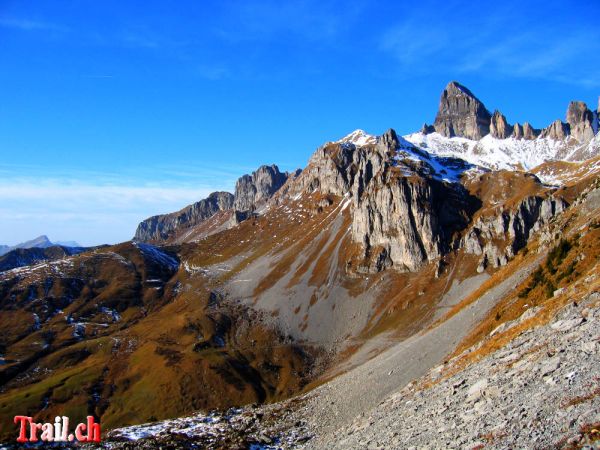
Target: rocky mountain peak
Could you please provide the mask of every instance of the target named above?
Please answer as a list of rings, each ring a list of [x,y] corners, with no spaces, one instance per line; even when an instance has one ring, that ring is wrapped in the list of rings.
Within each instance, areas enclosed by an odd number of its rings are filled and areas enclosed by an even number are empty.
[[[139,242],[160,242],[168,239],[181,229],[186,229],[194,226],[209,218],[219,211],[223,211],[231,209],[233,205],[234,198],[232,194],[227,192],[213,192],[206,198],[173,213],[153,216],[143,221],[139,224],[133,239]]]
[[[532,140],[539,136],[540,132],[539,130],[533,128],[528,122],[524,122],[524,124],[515,123],[512,128],[512,132],[511,136],[517,139]]]
[[[476,96],[465,86],[456,81],[451,81],[446,85],[445,90],[449,95],[464,95],[476,100],[477,100]]]
[[[446,87],[442,93],[438,110],[434,124],[435,131],[447,137],[451,137],[458,136],[476,140],[479,140],[490,132],[491,115],[482,102],[467,88],[456,81],[452,81]]]
[[[570,128],[570,134],[580,142],[585,142],[591,140],[594,136],[595,133],[593,125],[594,121],[594,115],[584,102],[580,101],[571,101],[567,109],[566,118]]]
[[[523,135],[524,139],[528,140],[532,140],[539,136],[540,132],[539,130],[535,129],[527,122],[525,122],[523,126]]]
[[[232,208],[233,197],[231,193],[224,191],[218,191],[210,194],[207,198],[210,202],[216,204],[219,210],[225,211]]]
[[[381,136],[380,141],[381,145],[385,147],[390,150],[395,150],[399,144],[399,140],[397,135],[394,129],[390,128]]]
[[[361,129],[357,129],[343,138],[336,142],[341,143],[351,143],[355,145],[360,146],[371,144],[375,144],[377,140],[376,136],[371,135],[367,133]]]
[[[42,248],[47,248],[57,244],[52,243],[46,235],[42,235],[28,241],[22,242],[14,246],[0,245],[0,256],[5,254],[11,251],[17,249]]]
[[[155,243],[161,243],[181,237],[181,233],[189,230],[203,223],[218,213],[229,211],[236,219],[228,226],[232,226],[239,222],[238,217],[247,218],[247,212],[255,211],[267,201],[275,192],[281,188],[288,178],[288,173],[282,173],[276,165],[263,165],[249,175],[244,175],[237,180],[235,194],[222,191],[212,193],[206,198],[188,206],[176,212],[151,217],[142,221],[138,226],[133,240],[138,242]]]
[[[41,235],[34,239],[23,243],[18,245],[20,246],[18,247],[25,248],[31,248],[35,247],[40,248],[45,248],[53,245],[52,243],[46,235]]]
[[[557,119],[551,124],[542,131],[540,136],[543,138],[549,138],[555,140],[564,140],[569,134],[569,125],[564,123],[559,119]]]
[[[234,209],[238,211],[253,211],[272,196],[287,180],[289,174],[280,172],[278,166],[274,165],[264,165],[260,167],[250,175],[245,175],[239,178],[236,184],[235,193]]]
[[[513,131],[513,126],[509,125],[504,115],[496,109],[491,119],[490,130],[490,134],[494,137],[499,139],[503,139],[507,138],[511,135]]]
[[[435,132],[435,129],[433,125],[430,125],[426,123],[424,123],[420,131],[423,134],[429,134]]]

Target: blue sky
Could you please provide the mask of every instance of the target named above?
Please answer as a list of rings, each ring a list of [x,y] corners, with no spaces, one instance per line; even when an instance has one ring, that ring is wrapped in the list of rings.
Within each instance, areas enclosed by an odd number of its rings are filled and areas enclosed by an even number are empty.
[[[426,121],[432,123],[441,91],[448,81],[456,79],[469,87],[490,109],[499,108],[511,122],[528,120],[539,128],[564,115],[569,100],[578,99],[596,107],[600,90],[600,3],[596,1],[469,2],[453,1],[388,2],[366,1],[157,1],[71,0],[31,2],[4,0],[0,1],[0,243],[12,244],[46,233],[52,240],[76,240],[84,244],[111,243],[130,239],[138,222],[147,216],[176,210],[219,189],[232,190],[237,177],[265,163],[276,163],[286,170],[303,167],[315,148],[327,140],[335,140],[359,127],[377,135],[391,127],[404,134],[417,130]]]

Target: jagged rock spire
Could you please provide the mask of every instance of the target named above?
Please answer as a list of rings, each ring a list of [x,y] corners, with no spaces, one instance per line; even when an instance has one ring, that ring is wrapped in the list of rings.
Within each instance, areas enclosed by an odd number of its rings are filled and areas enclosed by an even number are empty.
[[[598,107],[597,109],[594,113],[594,117],[592,122],[592,126],[594,134],[595,135],[597,135],[600,127],[600,97],[599,95],[598,102]]]
[[[518,124],[520,123],[515,123],[513,127],[511,136],[517,139],[521,139],[532,140],[540,135],[540,130],[533,128],[527,121],[522,125]]]
[[[511,135],[513,131],[513,126],[509,125],[504,115],[496,109],[491,119],[490,128],[490,134],[494,137],[499,139],[503,139],[507,138]]]
[[[434,123],[434,127],[437,132],[447,137],[459,136],[477,140],[488,134],[490,130],[491,115],[481,101],[467,88],[455,81],[451,81],[446,87],[441,96],[438,112]]]
[[[571,101],[568,107],[566,115],[566,119],[570,129],[570,134],[576,139],[581,142],[585,142],[590,140],[595,136],[593,124],[594,120],[594,115],[584,102],[580,101]]]
[[[564,140],[569,134],[569,125],[564,123],[559,119],[557,119],[551,124],[542,131],[541,136],[543,138],[547,137],[556,140]]]
[[[268,166],[264,164],[250,175],[245,175],[239,178],[236,184],[235,192],[234,209],[241,211],[252,211],[261,203],[263,203],[275,193],[287,180],[288,174],[280,172],[278,167],[275,165]]]
[[[398,146],[398,137],[394,129],[390,128],[380,137],[380,144],[389,149],[396,149]]]

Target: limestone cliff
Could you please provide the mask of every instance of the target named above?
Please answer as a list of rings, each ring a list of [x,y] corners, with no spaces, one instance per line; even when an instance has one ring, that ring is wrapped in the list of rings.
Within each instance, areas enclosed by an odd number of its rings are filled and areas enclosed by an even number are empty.
[[[191,227],[207,219],[219,211],[227,210],[232,208],[234,199],[233,195],[227,192],[213,192],[206,198],[184,208],[179,211],[172,213],[150,217],[139,224],[133,240],[144,242],[159,242],[167,239],[177,230]]]
[[[288,173],[282,173],[276,165],[267,166],[263,165],[250,175],[245,175],[239,178],[236,184],[235,192],[234,209],[238,211],[252,211],[256,209],[272,196],[275,192],[283,186],[288,177]]]

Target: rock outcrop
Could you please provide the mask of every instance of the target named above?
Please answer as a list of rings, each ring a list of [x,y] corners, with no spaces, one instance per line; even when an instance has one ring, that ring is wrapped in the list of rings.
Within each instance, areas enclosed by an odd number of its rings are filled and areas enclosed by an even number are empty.
[[[280,172],[278,167],[274,165],[269,166],[263,165],[250,175],[245,175],[238,179],[235,190],[235,198],[233,207],[237,211],[253,211],[263,204],[276,192],[282,187],[288,178],[288,174]]]
[[[580,142],[586,142],[591,140],[595,134],[593,123],[594,123],[594,115],[584,102],[578,101],[572,101],[568,107],[566,117],[567,122],[570,128],[570,134]]]
[[[565,140],[569,134],[569,125],[564,123],[559,119],[555,121],[543,130],[542,131],[540,137],[545,138],[549,138],[555,140]]]
[[[435,175],[427,161],[434,165],[443,163],[418,158],[419,152],[424,153],[390,129],[376,140],[375,144],[357,145],[350,143],[329,143],[319,148],[312,157],[308,166],[293,184],[287,195],[318,191],[323,194],[350,197],[352,204],[351,236],[354,242],[361,245],[363,261],[356,269],[363,272],[377,272],[390,267],[402,271],[416,271],[424,264],[440,258],[453,249],[464,248],[466,252],[482,256],[481,271],[488,265],[496,267],[506,264],[527,242],[531,235],[567,206],[560,198],[526,195],[518,205],[487,218],[481,218],[469,225],[481,202],[457,182],[447,182]],[[527,133],[533,133],[532,128],[527,124]],[[503,122],[496,113],[497,123]]]
[[[493,115],[491,119],[490,130],[490,134],[494,137],[500,139],[505,139],[511,136],[513,130],[513,126],[509,125],[504,115],[500,111],[496,110]]]
[[[591,141],[598,132],[598,112],[593,112],[587,107],[586,103],[579,101],[571,101],[567,109],[566,116],[566,124],[559,120],[555,121],[541,132],[541,138],[550,138],[556,140],[566,140],[569,136],[581,143],[587,143]]]
[[[308,166],[298,178],[290,194],[318,191],[323,194],[350,197],[352,204],[352,216],[351,233],[353,241],[361,245],[363,261],[356,270],[363,272],[377,272],[389,267],[403,271],[415,271],[425,263],[437,259],[448,250],[453,233],[467,224],[469,204],[468,195],[459,184],[445,183],[433,178],[425,162],[412,159],[401,160],[399,152],[401,140],[392,128],[377,139],[376,143],[358,147],[351,143],[330,143],[318,149],[312,157]],[[405,176],[403,171],[409,171],[416,176]],[[411,145],[404,140],[402,145]]]
[[[535,129],[527,122],[525,122],[523,126],[523,138],[527,140],[532,140],[536,138],[540,135],[540,130]]]
[[[207,198],[188,206],[177,212],[150,217],[139,224],[134,237],[134,241],[147,242],[160,242],[165,240],[172,236],[176,231],[196,225],[209,218],[219,211],[229,210],[233,207],[234,197],[231,193],[225,192],[215,192],[210,194]]]
[[[426,123],[424,123],[420,131],[423,134],[429,134],[435,132],[435,127]]]
[[[521,248],[525,247],[531,235],[549,223],[552,218],[566,209],[567,203],[562,199],[551,197],[544,198],[537,196],[530,196],[523,199],[516,208],[503,210],[492,216],[480,217],[476,220],[462,240],[461,245],[465,252],[482,256],[478,271],[483,271],[488,265],[495,268],[505,265]]]
[[[244,175],[237,180],[235,196],[228,192],[213,192],[207,198],[188,206],[177,212],[150,217],[139,224],[133,240],[141,242],[163,243],[183,231],[200,224],[221,211],[234,210],[226,227],[231,227],[251,216],[253,212],[266,202],[287,181],[288,173],[281,173],[276,165],[266,166],[260,167],[250,175]]]
[[[600,126],[600,98],[599,96],[598,102],[598,106],[597,110],[593,112],[592,128],[595,136],[596,134],[597,136]]]
[[[369,189],[364,197],[359,200],[353,214],[352,233],[354,240],[361,243],[370,262],[367,268],[369,272],[376,272],[393,265],[398,270],[416,271],[424,262],[438,258],[442,252],[442,239],[437,215],[431,207],[435,202],[432,186],[427,183],[402,178],[380,187]]]
[[[465,87],[454,81],[447,85],[442,94],[437,115],[434,123],[434,127],[436,131],[444,136],[449,137],[459,136],[475,140],[479,140],[490,132],[491,116],[489,112],[480,100],[477,99],[474,94]]]
[[[535,129],[527,122],[522,125],[516,122],[513,126],[511,136],[515,138],[515,139],[519,139],[532,140],[539,136],[540,131]]]

